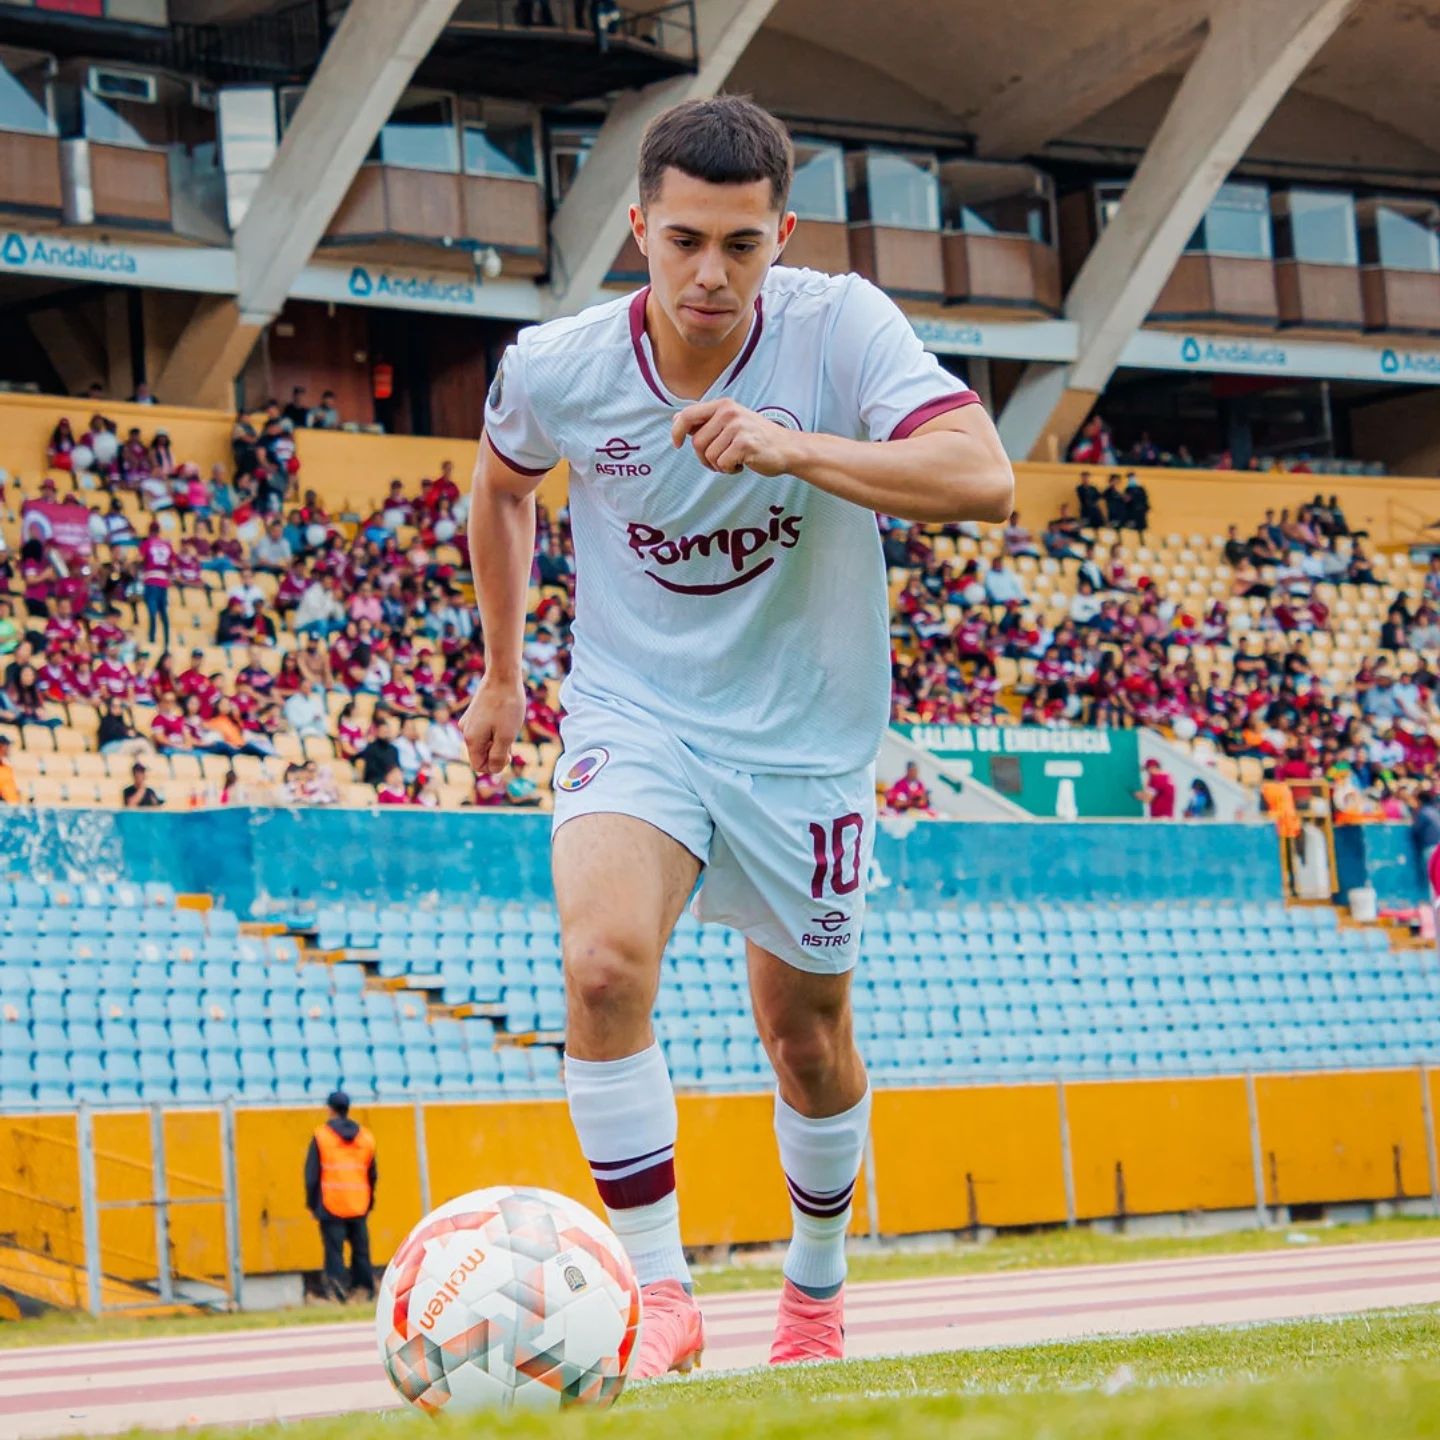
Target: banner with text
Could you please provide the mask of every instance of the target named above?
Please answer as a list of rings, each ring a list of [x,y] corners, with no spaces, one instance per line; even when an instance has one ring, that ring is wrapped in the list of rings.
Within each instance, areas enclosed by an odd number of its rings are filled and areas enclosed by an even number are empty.
[[[85,505],[33,500],[27,500],[21,507],[21,542],[36,539],[46,546],[52,545],[71,555],[90,556],[92,546],[88,525],[90,513]]]
[[[900,725],[895,728],[938,757],[958,766],[1036,816],[1077,815],[1082,818],[1131,817],[1144,813],[1135,793],[1140,787],[1138,744],[1135,731],[1096,729],[1055,730],[1034,726]]]

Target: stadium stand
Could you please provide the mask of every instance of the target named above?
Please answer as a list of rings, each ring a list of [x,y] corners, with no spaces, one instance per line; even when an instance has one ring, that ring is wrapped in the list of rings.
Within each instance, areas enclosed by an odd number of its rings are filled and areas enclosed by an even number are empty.
[[[258,926],[159,886],[14,883],[0,889],[0,1109],[91,1103],[318,1101],[339,1083],[359,1098],[534,1098],[559,1095],[564,1006],[557,917],[550,904],[476,904],[435,909],[327,905],[299,940],[276,925]],[[1426,952],[1393,948],[1382,929],[1339,926],[1334,910],[1255,903],[1204,905],[1176,902],[1163,905],[1004,904],[875,909],[867,921],[856,993],[857,1030],[878,1084],[905,1085],[1054,1078],[1167,1076],[1415,1063],[1440,1044],[1440,1004]],[[671,939],[655,1024],[679,1085],[702,1090],[752,1090],[770,1074],[750,1017],[742,940],[684,916]]]
[[[173,809],[216,803],[548,806],[574,581],[563,492],[541,511],[541,547],[529,600],[531,707],[517,771],[500,783],[473,782],[455,735],[426,737],[434,705],[457,713],[484,657],[466,622],[471,602],[461,549],[464,501],[450,476],[379,488],[373,510],[333,514],[297,473],[276,516],[288,561],[238,576],[235,564],[262,557],[266,539],[255,510],[267,473],[264,459],[200,483],[194,466],[178,461],[168,491],[117,471],[103,492],[77,491],[79,504],[104,497],[117,521],[95,512],[91,523],[142,536],[154,517],[182,549],[170,603],[173,665],[144,636],[134,544],[100,543],[90,589],[7,562],[22,584],[33,655],[11,646],[1,723],[17,723],[21,743],[9,759],[22,798],[40,805],[117,805],[139,751],[162,803]],[[1432,612],[1406,609],[1398,631],[1392,607],[1436,598],[1426,571],[1402,551],[1369,550],[1343,527],[1312,573],[1281,545],[1279,575],[1261,551],[1251,584],[1226,535],[1164,528],[1177,507],[1164,479],[1147,474],[1156,497],[1150,530],[1095,525],[1080,546],[1072,531],[892,530],[887,539],[894,607],[896,720],[1152,725],[1198,750],[1228,776],[1255,785],[1298,734],[1247,735],[1245,722],[1259,702],[1284,705],[1281,681],[1296,673],[1332,719],[1302,759],[1317,774],[1345,759],[1368,778],[1372,765],[1343,726],[1376,678],[1373,657],[1385,646],[1429,695]],[[380,796],[381,769],[351,763],[386,717],[397,724],[413,714],[418,724],[400,741],[401,779]],[[312,724],[285,705],[301,683],[299,621],[320,631],[321,687]],[[198,712],[156,753],[152,707],[171,688],[181,701],[198,692]],[[110,693],[126,707],[127,725],[96,755],[101,701]],[[1408,740],[1400,774],[1433,770],[1433,737]],[[18,513],[34,492],[17,481],[5,530],[12,557],[21,553]],[[1045,497],[1070,492],[1086,471],[1054,466],[1041,476]],[[37,661],[39,697],[26,711],[19,662]],[[232,702],[239,730],[209,726],[223,694]],[[264,621],[231,624],[237,590]],[[55,612],[64,593],[85,619],[78,631]],[[199,482],[207,504],[175,506]],[[234,539],[225,512],[247,525],[247,543]],[[1190,473],[1186,488],[1233,478]],[[985,585],[991,574],[1007,577],[1005,591]],[[1264,492],[1250,502],[1257,523]],[[1295,526],[1313,520],[1302,504]]]

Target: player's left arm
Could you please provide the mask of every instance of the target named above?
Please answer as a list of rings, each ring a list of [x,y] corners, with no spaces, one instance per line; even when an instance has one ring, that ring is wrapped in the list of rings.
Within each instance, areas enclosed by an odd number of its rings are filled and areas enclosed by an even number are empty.
[[[1004,522],[1013,508],[1015,476],[991,418],[978,403],[965,404],[932,417],[901,439],[880,442],[790,430],[726,398],[689,405],[676,416],[671,435],[677,448],[689,439],[702,463],[715,472],[734,474],[745,468],[766,476],[789,474],[870,510],[919,523],[962,521]]]

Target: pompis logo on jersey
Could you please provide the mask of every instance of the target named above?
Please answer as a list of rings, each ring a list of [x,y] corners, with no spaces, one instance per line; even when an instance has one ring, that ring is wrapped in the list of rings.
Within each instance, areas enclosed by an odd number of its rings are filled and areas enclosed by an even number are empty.
[[[748,568],[746,563],[772,546],[785,551],[798,545],[803,515],[785,513],[783,506],[771,505],[766,526],[723,527],[706,533],[669,535],[662,529],[639,522],[627,523],[628,547],[647,564],[644,573],[666,589],[676,593],[709,596],[721,594],[745,585],[770,569],[778,558],[773,551]],[[726,558],[731,573],[723,579],[687,582],[659,573],[652,565],[663,568],[684,565],[683,574],[714,573],[716,564],[691,566],[694,560],[712,560],[717,556]]]

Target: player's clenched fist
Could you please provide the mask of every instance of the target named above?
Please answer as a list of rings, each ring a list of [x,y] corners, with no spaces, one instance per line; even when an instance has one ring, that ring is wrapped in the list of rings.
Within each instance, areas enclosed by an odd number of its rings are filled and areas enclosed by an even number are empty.
[[[487,672],[475,690],[460,723],[470,762],[474,771],[496,774],[508,764],[512,748],[523,723],[525,711],[525,692],[521,681],[506,684]]]
[[[721,473],[736,474],[744,467],[764,476],[775,476],[793,471],[791,451],[797,437],[794,432],[765,418],[728,398],[695,403],[681,410],[672,425],[672,440],[677,449],[689,438],[698,457],[707,468]]]

